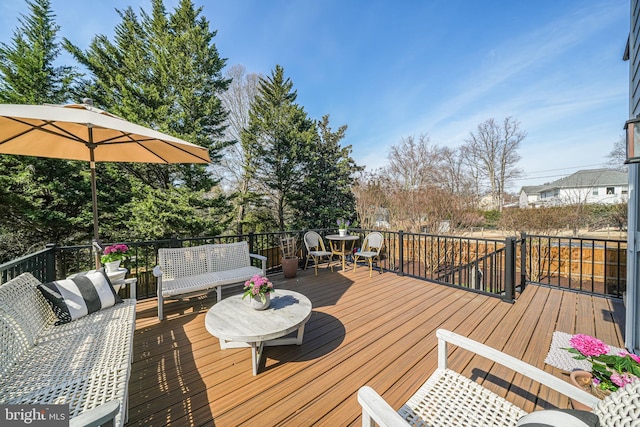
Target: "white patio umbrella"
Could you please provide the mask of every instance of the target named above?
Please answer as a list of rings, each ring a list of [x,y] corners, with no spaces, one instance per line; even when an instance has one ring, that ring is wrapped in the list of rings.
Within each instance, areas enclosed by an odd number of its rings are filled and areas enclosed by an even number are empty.
[[[84,104],[56,105],[28,105],[0,104],[0,154],[9,154],[86,161],[90,162],[94,229],[94,240],[99,241],[95,162],[127,162],[150,163],[211,163],[208,149],[130,122],[92,106],[90,100],[84,99]]]

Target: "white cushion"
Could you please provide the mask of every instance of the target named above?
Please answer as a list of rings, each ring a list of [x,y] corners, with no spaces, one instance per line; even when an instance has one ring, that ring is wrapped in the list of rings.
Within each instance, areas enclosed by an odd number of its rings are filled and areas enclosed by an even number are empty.
[[[51,307],[58,319],[56,325],[67,323],[92,313],[122,302],[121,298],[116,294],[103,268],[91,273],[78,275],[74,278],[56,281],[37,286]]]

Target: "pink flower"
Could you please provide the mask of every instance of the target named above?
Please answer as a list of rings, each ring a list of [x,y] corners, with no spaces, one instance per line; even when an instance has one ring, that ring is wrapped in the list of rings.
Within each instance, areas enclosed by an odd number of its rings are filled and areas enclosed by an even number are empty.
[[[582,334],[578,334],[573,336],[570,340],[570,345],[575,349],[579,351],[582,355],[587,356],[598,356],[606,354],[610,351],[609,347],[603,342],[595,338],[588,335]]]
[[[612,373],[610,378],[613,383],[619,387],[622,387],[635,381],[637,378],[633,376],[628,374]]]
[[[252,295],[256,296],[265,294],[273,292],[273,285],[267,278],[262,276],[258,274],[259,275],[254,275],[251,279],[247,280],[244,285],[245,296]]]

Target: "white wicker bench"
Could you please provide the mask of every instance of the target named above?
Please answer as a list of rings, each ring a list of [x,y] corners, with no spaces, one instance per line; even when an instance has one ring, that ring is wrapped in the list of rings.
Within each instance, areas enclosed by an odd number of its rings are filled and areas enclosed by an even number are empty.
[[[62,325],[54,326],[55,315],[37,287],[41,283],[29,273],[25,273],[0,286],[0,404],[69,404],[71,426],[110,424],[122,426],[126,420],[129,378],[131,366],[133,335],[135,329],[136,301],[129,299],[112,307],[103,309]]]
[[[157,279],[158,311],[158,319],[163,320],[163,304],[165,298],[185,298],[206,293],[215,288],[217,293],[217,300],[221,301],[222,291],[222,286],[244,282],[257,274],[266,275],[266,257],[255,254],[250,254],[247,241],[238,243],[204,245],[181,248],[161,248],[158,252],[159,265],[155,267],[153,272]],[[251,257],[260,260],[262,264],[262,268],[251,266]]]
[[[397,412],[379,395],[370,386],[363,386],[358,392],[358,400],[362,407],[362,425],[368,427],[377,424],[384,427],[431,426],[515,426],[520,418],[528,413],[470,379],[463,376],[447,367],[447,343],[453,344],[496,362],[586,405],[593,408],[592,412],[599,417],[601,426],[640,425],[640,382],[631,384],[601,400],[563,380],[509,355],[460,335],[444,330],[438,330],[436,334],[438,338],[438,367],[430,377],[408,401]]]

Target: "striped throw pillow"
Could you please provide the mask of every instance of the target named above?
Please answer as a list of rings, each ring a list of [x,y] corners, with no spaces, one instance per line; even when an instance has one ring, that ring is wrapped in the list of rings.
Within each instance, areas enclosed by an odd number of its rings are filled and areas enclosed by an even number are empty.
[[[599,427],[600,424],[598,416],[590,412],[578,410],[564,409],[556,410],[543,410],[533,412],[519,419],[516,427]]]
[[[56,325],[67,323],[89,314],[122,302],[121,298],[115,293],[111,283],[103,269],[96,270],[96,272],[78,275],[73,278],[46,283],[38,286],[38,288],[51,307],[58,319]]]

